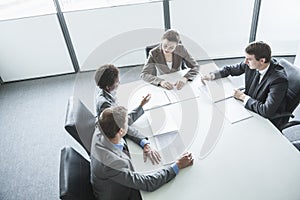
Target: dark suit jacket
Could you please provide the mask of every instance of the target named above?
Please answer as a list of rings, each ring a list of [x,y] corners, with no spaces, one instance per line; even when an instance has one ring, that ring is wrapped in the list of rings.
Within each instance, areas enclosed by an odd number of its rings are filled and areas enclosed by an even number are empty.
[[[91,150],[91,181],[95,195],[100,200],[137,200],[142,199],[138,190],[153,191],[160,187],[164,184],[168,182],[176,176],[174,171],[171,166],[168,166],[155,172],[144,174],[135,172],[130,158],[124,152],[113,146],[113,144],[102,134],[101,134],[97,128],[93,136]]]
[[[128,129],[127,134],[125,137],[130,139],[132,140],[139,145],[142,139],[146,138],[146,137],[139,133],[139,131],[131,126],[144,112],[143,108],[140,106],[137,107],[137,108],[132,111],[128,113]],[[98,88],[97,88],[95,101],[96,109],[97,116],[100,116],[101,112],[106,108],[108,108],[112,106],[118,106],[118,105],[114,96],[102,89]],[[140,137],[132,137],[134,134],[134,136],[138,135]]]
[[[170,70],[169,67],[168,67],[162,50],[160,45],[154,48],[150,51],[149,56],[144,67],[143,68],[140,76],[144,81],[148,82],[157,86],[163,79],[157,77],[157,75],[166,74],[178,71],[180,70],[182,63],[184,59],[186,65],[191,69],[188,73],[183,76],[189,80],[193,80],[197,75],[199,70],[199,66],[198,64],[182,44],[178,44],[173,52],[172,67]]]
[[[273,124],[278,127],[284,123],[285,119],[273,120],[272,121],[272,117],[276,114],[286,111],[286,102],[285,97],[287,92],[288,86],[288,82],[286,74],[284,70],[275,60],[271,60],[269,68],[261,81],[254,91],[255,92],[249,93],[250,87],[254,77],[256,70],[250,69],[248,65],[243,62],[239,64],[228,66],[226,66],[221,70],[217,73],[214,73],[217,78],[230,76],[237,76],[245,73],[245,93],[251,97],[247,102],[245,106],[248,109],[257,113],[266,118],[270,119]]]

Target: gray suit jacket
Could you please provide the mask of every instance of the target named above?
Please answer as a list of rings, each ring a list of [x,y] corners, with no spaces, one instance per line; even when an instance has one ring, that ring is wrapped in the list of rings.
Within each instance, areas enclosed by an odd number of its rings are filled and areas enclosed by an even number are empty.
[[[254,76],[256,70],[250,69],[248,65],[243,62],[239,64],[229,66],[225,66],[223,69],[218,72],[214,73],[217,78],[222,77],[233,76],[237,76],[245,73],[245,93],[251,97],[247,102],[245,106],[248,109],[257,113],[266,118],[270,119],[273,124],[277,127],[279,127],[284,123],[285,119],[281,119],[273,120],[272,118],[275,114],[279,114],[286,111],[286,101],[285,97],[287,92],[288,86],[288,82],[286,74],[283,68],[275,60],[271,60],[269,68],[263,78],[253,92],[249,94],[250,89]]]
[[[140,106],[137,107],[137,108],[132,111],[128,113],[128,125],[129,125],[127,134],[125,137],[130,139],[134,141],[135,143],[140,144],[141,140],[145,138],[147,138],[146,137],[139,133],[139,131],[131,126],[144,112],[143,108]],[[102,89],[97,88],[97,92],[95,102],[96,106],[96,110],[97,116],[100,116],[101,112],[106,108],[108,108],[112,106],[118,106],[118,105],[114,96]],[[138,134],[138,137],[131,137],[133,136],[137,136]]]
[[[97,128],[92,138],[91,157],[91,181],[95,195],[100,200],[129,200],[142,199],[138,190],[153,191],[160,187],[175,177],[176,175],[171,166],[168,166],[155,172],[144,174],[135,172],[130,158],[124,152],[113,146],[113,144],[102,134],[101,134]]]
[[[191,69],[188,73],[183,76],[189,80],[193,80],[197,75],[199,71],[199,66],[198,64],[182,44],[178,44],[173,52],[172,67],[170,70],[169,67],[168,67],[163,53],[160,44],[159,46],[154,48],[150,51],[149,56],[144,67],[143,68],[140,76],[144,81],[148,82],[157,86],[164,79],[162,79],[156,76],[159,74],[166,74],[174,72],[179,71],[182,63],[184,59],[186,65]]]

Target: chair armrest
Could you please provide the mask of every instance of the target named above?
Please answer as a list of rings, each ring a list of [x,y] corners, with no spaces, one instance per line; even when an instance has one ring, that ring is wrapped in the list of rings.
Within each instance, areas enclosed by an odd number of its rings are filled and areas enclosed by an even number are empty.
[[[296,141],[293,141],[292,143],[300,152],[300,140]]]
[[[282,126],[282,130],[283,130],[290,127],[297,125],[300,125],[300,121],[291,121]]]

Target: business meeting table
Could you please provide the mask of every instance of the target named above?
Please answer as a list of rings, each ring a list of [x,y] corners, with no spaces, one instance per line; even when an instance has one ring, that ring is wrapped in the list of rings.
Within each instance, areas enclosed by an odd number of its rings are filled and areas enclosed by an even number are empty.
[[[184,199],[191,200],[195,199],[212,200],[300,200],[300,152],[266,119],[253,112],[245,110],[242,103],[232,98],[226,98],[220,107],[212,100],[211,92],[201,81],[199,76],[193,81],[186,84],[182,90],[168,91],[162,88],[146,83],[141,80],[125,84],[121,84],[118,90],[119,104],[131,109],[135,107],[147,93],[151,93],[152,97],[149,103],[145,105],[145,114],[136,121],[133,125],[149,138],[152,145],[160,151],[163,159],[159,165],[152,165],[150,161],[144,162],[141,148],[132,142],[128,141],[132,159],[136,171],[148,173],[172,162],[181,154],[186,151],[193,152],[194,162],[193,166],[180,170],[178,175],[172,180],[154,192],[141,192],[143,200],[168,199]],[[187,71],[182,71],[174,73],[161,76],[172,83]],[[225,102],[230,99],[241,107],[234,107],[234,111]],[[234,120],[230,120],[229,114],[233,113],[248,113],[248,116],[242,115],[235,116]],[[216,66],[212,63],[204,67],[211,65],[211,70]],[[231,80],[226,77],[226,81]]]

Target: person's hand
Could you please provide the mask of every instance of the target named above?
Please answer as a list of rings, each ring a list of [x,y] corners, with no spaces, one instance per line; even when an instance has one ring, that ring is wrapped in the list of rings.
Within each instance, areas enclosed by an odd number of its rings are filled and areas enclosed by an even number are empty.
[[[169,90],[173,89],[173,86],[170,82],[166,81],[161,81],[160,84],[160,86],[164,88]]]
[[[148,103],[151,98],[151,94],[147,94],[144,98],[144,95],[143,98],[140,104],[142,107],[147,103]]]
[[[183,77],[182,79],[178,80],[175,84],[177,90],[183,89],[182,88],[186,83],[188,80],[187,78]]]
[[[176,162],[177,165],[179,169],[182,169],[189,166],[193,165],[193,162],[194,160],[192,156],[192,153],[187,152],[183,154]]]
[[[151,148],[150,144],[145,144],[143,149],[143,153],[144,163],[145,161],[146,163],[148,156],[154,166],[154,164],[159,164],[160,160],[161,162],[161,157],[159,153],[154,149]]]
[[[239,89],[235,89],[234,92],[233,96],[237,99],[243,101],[244,101],[244,100],[246,96],[246,94],[240,90]]]
[[[205,82],[205,81],[209,81],[214,80],[214,76],[211,72],[210,74],[201,76],[201,82],[205,85],[206,85]]]

